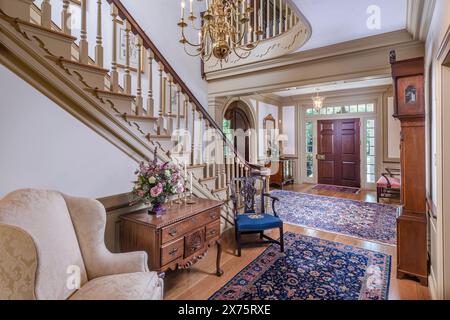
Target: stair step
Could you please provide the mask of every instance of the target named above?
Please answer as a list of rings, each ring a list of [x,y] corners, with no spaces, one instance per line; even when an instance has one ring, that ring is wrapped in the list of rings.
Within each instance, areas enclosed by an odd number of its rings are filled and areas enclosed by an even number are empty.
[[[205,178],[199,179],[199,183],[200,183],[206,186],[210,190],[214,190],[216,187],[217,177],[207,177]]]
[[[59,62],[70,71],[74,71],[78,73],[82,77],[82,81],[92,88],[96,88],[101,90],[105,90],[105,78],[109,71],[109,70],[92,65],[87,65],[79,62],[66,59],[59,57],[61,58],[50,56],[46,57],[56,62]]]
[[[158,121],[158,117],[156,117],[145,115],[134,115],[126,114],[125,116],[127,120],[140,121],[146,121],[153,122]]]
[[[20,29],[25,32],[30,39],[34,39],[32,38],[35,37],[44,45],[46,50],[51,54],[58,57],[62,57],[70,61],[71,57],[72,44],[77,38],[59,31],[54,30],[50,29],[28,22],[20,20],[15,20],[19,25]]]
[[[31,16],[30,12],[32,4],[33,4],[34,0],[23,0],[19,1],[15,0],[2,0],[0,3],[0,9],[7,15],[13,18],[17,18],[22,20],[25,21],[29,21]]]
[[[191,165],[186,168],[189,170],[201,168],[205,168],[206,166],[206,164],[197,164],[195,165]]]
[[[171,118],[176,118],[177,116],[176,114],[172,114],[168,115],[170,114],[165,114],[164,117]],[[180,119],[184,119],[184,115],[180,115],[179,117]]]
[[[108,99],[112,103],[114,108],[116,112],[120,114],[131,113],[132,108],[132,104],[135,99],[135,95],[129,95],[121,93],[115,93],[110,91],[97,89],[85,89],[90,92],[102,99],[106,102]]]
[[[215,194],[222,192],[227,190],[227,187],[222,187],[224,188],[220,188],[212,190],[212,193]]]
[[[217,176],[212,176],[214,177],[210,177],[199,179],[200,184],[201,183],[209,181],[213,181],[217,179]]]
[[[171,140],[172,136],[170,135],[157,135],[149,134],[145,137],[148,137],[146,138],[152,141],[153,140]]]

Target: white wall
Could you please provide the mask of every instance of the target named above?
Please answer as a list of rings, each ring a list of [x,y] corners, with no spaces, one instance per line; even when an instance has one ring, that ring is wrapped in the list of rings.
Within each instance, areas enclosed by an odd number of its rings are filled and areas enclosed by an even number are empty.
[[[283,143],[284,151],[283,149],[285,155],[296,155],[296,142],[297,144],[296,137],[297,133],[296,132],[296,106],[287,106],[283,108],[282,122],[283,126],[283,134],[287,136],[287,141]]]
[[[0,94],[2,98],[0,104],[0,197],[11,191],[21,188],[36,188],[55,189],[71,195],[89,197],[101,197],[130,191],[137,163],[107,141],[73,117],[42,94],[4,67],[0,65]]]

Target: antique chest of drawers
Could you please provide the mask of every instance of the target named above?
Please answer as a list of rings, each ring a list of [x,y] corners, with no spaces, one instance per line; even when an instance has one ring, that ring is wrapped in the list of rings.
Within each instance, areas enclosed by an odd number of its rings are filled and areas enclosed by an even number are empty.
[[[221,244],[220,237],[220,212],[223,202],[212,200],[195,198],[196,204],[186,204],[166,206],[167,212],[161,216],[149,215],[147,210],[141,210],[121,216],[121,248],[123,252],[138,251],[146,251],[149,257],[149,268],[154,271],[164,272],[168,270],[187,269],[203,257],[212,245],[217,245],[217,275],[221,276],[223,272],[220,267]]]

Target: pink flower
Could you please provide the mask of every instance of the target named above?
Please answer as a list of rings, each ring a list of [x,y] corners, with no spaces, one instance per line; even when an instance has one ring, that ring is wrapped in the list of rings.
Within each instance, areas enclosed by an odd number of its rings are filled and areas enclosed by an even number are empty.
[[[161,184],[159,184],[150,189],[150,195],[155,198],[159,196],[161,193],[163,189]]]
[[[138,192],[137,190],[137,195],[142,198],[144,195],[145,194],[144,191],[140,190]]]

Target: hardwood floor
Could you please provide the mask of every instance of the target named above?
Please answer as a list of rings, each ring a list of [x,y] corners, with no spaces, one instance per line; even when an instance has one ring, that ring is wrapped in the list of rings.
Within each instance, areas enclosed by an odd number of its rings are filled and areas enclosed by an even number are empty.
[[[229,230],[223,236],[222,268],[225,274],[219,278],[215,274],[215,259],[216,249],[211,249],[209,253],[203,260],[199,262],[189,271],[180,270],[167,273],[165,283],[165,299],[174,300],[184,299],[191,300],[204,300],[208,298],[225,284],[267,248],[263,246],[252,248],[246,248],[242,250],[242,257],[236,257],[235,253],[234,236],[233,230]],[[396,247],[367,241],[333,233],[320,231],[292,225],[285,224],[285,232],[288,231],[363,248],[392,255],[392,266],[389,299],[394,300],[426,300],[430,299],[428,288],[422,286],[417,282],[410,280],[400,280],[396,278]],[[370,202],[376,202],[376,193],[363,191],[358,194],[348,194],[326,191],[310,190],[314,186],[305,184],[286,187],[285,190],[358,200]],[[279,232],[275,230],[271,235],[277,237]]]

